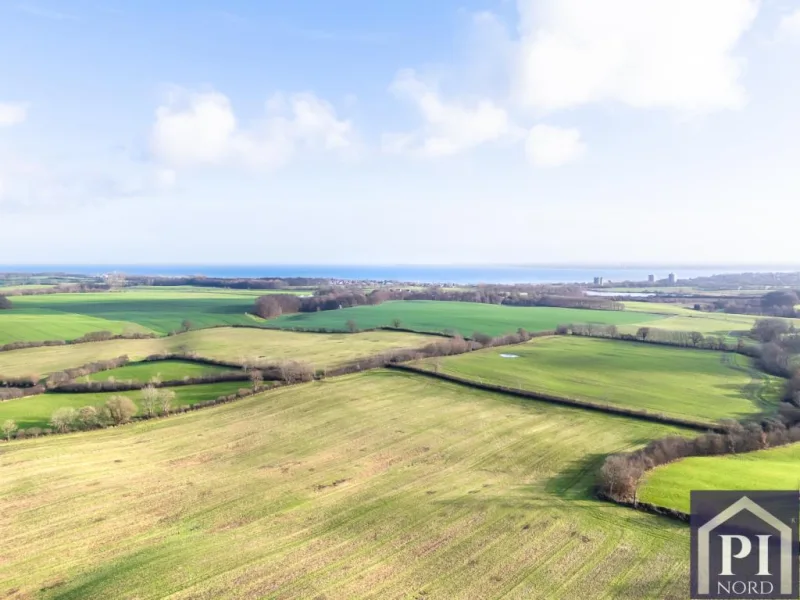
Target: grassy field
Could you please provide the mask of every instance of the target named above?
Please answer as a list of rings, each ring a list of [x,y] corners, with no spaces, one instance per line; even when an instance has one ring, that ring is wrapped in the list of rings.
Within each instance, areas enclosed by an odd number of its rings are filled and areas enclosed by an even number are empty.
[[[267,321],[268,327],[285,328],[323,328],[346,331],[348,320],[354,320],[359,327],[364,329],[385,326],[391,326],[393,319],[400,319],[402,327],[418,331],[439,332],[449,329],[455,330],[468,337],[475,331],[491,335],[497,335],[514,332],[521,327],[531,331],[551,330],[561,323],[594,323],[615,324],[650,323],[660,320],[661,316],[619,311],[608,311],[538,307],[513,307],[473,303],[429,301],[394,301],[375,306],[362,306],[332,311],[286,315]]]
[[[55,284],[17,284],[5,285],[0,281],[0,295],[4,295],[9,293],[19,291],[38,290],[56,287]]]
[[[78,378],[77,382],[98,381],[107,381],[112,378],[117,381],[130,381],[145,382],[150,381],[155,375],[163,381],[177,380],[187,377],[197,377],[231,371],[232,369],[216,366],[176,360],[161,361],[131,364],[118,368],[100,372]]]
[[[391,348],[412,348],[427,344],[433,339],[429,336],[400,332],[379,331],[356,334],[316,334],[248,328],[215,328],[155,339],[129,340],[115,340],[83,344],[25,349],[0,353],[0,375],[12,377],[34,374],[41,375],[71,367],[75,367],[97,360],[114,358],[126,354],[132,360],[139,360],[153,354],[165,352],[193,351],[204,357],[235,361],[250,359],[272,362],[288,359],[307,360],[317,368],[334,366],[362,357],[373,355]]]
[[[725,334],[749,331],[758,320],[766,317],[752,315],[700,312],[687,307],[669,303],[654,303],[630,301],[624,301],[625,310],[635,312],[650,312],[669,315],[657,323],[651,323],[653,327],[678,331],[697,331],[707,334]],[[636,328],[622,325],[620,331],[634,333]],[[800,328],[800,319],[781,319],[792,323],[796,327]]]
[[[712,457],[696,457],[684,459],[655,469],[649,473],[640,489],[640,500],[689,512],[689,490],[800,490],[800,443],[782,447],[750,453]]]
[[[122,320],[112,320],[84,314],[66,313],[53,310],[21,307],[10,310],[0,311],[0,345],[16,341],[40,341],[58,339],[76,339],[90,332],[104,330],[117,334],[127,331],[135,331],[148,332],[148,328]],[[19,306],[15,298],[14,305]]]
[[[15,314],[24,313],[37,316],[37,324],[41,331],[41,339],[70,339],[77,337],[72,329],[66,329],[62,324],[63,316],[90,318],[95,320],[85,332],[113,328],[103,323],[118,323],[120,332],[125,324],[134,329],[145,330],[163,334],[180,329],[184,320],[190,321],[194,329],[219,325],[255,325],[259,321],[245,313],[253,307],[254,298],[253,294],[239,293],[191,292],[153,289],[132,291],[120,292],[75,294],[59,294],[17,297],[12,300],[15,308],[0,314],[0,331],[6,331],[4,319],[13,319]],[[30,339],[24,330],[17,329],[4,335],[9,341]]]
[[[66,407],[80,408],[86,406],[101,406],[113,395],[125,395],[138,404],[142,393],[136,390],[122,392],[82,393],[71,394],[63,393],[51,393],[0,402],[0,423],[8,419],[14,420],[21,429],[32,427],[47,427],[53,412],[59,408]],[[235,392],[241,388],[251,387],[248,381],[183,386],[171,388],[177,394],[172,406],[181,406],[212,399]]]
[[[485,350],[462,355],[421,361],[415,364],[432,369],[438,361],[441,372],[490,383],[678,416],[711,421],[729,417],[738,418],[765,410],[772,410],[778,401],[778,385],[774,379],[755,370],[744,356],[714,352],[589,338],[557,336],[532,340],[526,344]],[[519,358],[505,358],[501,355],[511,353]]]
[[[593,500],[589,492],[594,473],[606,454],[631,448],[674,431],[668,427],[488,394],[401,373],[371,372],[271,392],[212,409],[116,429],[6,444],[0,457],[0,537],[4,542],[0,564],[0,596],[70,600],[121,598],[414,598],[435,599],[534,598],[685,598],[688,581],[688,528],[678,523]]]
[[[118,334],[124,331],[145,331],[164,334],[181,329],[184,320],[188,320],[193,330],[224,325],[265,326],[279,328],[323,328],[346,331],[346,322],[352,318],[363,329],[390,325],[398,317],[404,327],[420,331],[458,330],[466,336],[478,331],[492,335],[507,333],[523,327],[532,331],[550,329],[563,322],[590,322],[626,325],[649,323],[663,317],[649,314],[536,307],[511,307],[466,303],[422,301],[385,303],[378,306],[366,306],[334,311],[288,315],[267,322],[246,313],[252,309],[255,298],[266,292],[259,290],[238,290],[186,287],[168,288],[143,287],[108,293],[58,294],[14,297],[14,309],[0,312],[0,344],[15,341],[34,341],[48,339],[73,339],[91,331],[108,330]],[[308,290],[289,290],[282,293],[308,294]]]

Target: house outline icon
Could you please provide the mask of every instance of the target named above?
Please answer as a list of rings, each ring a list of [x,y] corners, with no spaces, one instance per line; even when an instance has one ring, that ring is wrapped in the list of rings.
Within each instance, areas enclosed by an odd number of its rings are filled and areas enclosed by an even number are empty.
[[[780,532],[781,546],[780,571],[781,569],[780,590],[781,595],[787,595],[792,593],[792,579],[793,575],[792,562],[792,528],[746,496],[744,496],[698,529],[698,594],[710,594],[710,561],[709,552],[711,531],[744,510],[746,510]]]

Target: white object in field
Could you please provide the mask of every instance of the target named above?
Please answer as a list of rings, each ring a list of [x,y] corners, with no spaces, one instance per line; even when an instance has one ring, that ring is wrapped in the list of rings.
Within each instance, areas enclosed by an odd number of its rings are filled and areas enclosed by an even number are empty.
[[[519,356],[520,355],[512,354],[501,353],[500,356],[504,358],[518,358]]]

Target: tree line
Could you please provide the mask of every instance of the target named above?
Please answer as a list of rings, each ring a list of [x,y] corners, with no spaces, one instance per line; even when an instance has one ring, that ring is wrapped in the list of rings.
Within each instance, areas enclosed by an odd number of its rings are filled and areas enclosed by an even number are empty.
[[[114,334],[109,331],[96,331],[90,332],[78,338],[71,340],[18,341],[12,342],[0,346],[0,352],[31,348],[59,346],[112,340],[131,339],[153,339],[159,337],[156,333],[124,332],[120,334]]]
[[[729,342],[724,335],[708,335],[695,331],[690,332],[669,330],[652,327],[639,327],[635,334],[621,333],[616,325],[590,324],[562,324],[557,326],[556,333],[560,335],[574,335],[588,337],[604,338],[628,341],[634,341],[665,345],[691,348],[745,353],[750,352],[753,357],[756,351],[753,344],[748,345],[743,339],[739,338],[734,342]]]
[[[183,286],[240,289],[284,289],[292,287],[314,287],[327,284],[328,280],[323,278],[293,277],[229,278],[206,277],[202,276],[180,277],[130,276],[126,277],[128,284],[166,287]]]
[[[265,319],[277,317],[284,314],[324,311],[367,305],[378,305],[388,301],[413,300],[424,300],[480,303],[513,306],[542,306],[604,310],[624,310],[624,304],[606,298],[558,295],[533,291],[524,292],[516,291],[505,291],[490,287],[471,290],[456,290],[437,288],[427,288],[423,290],[403,290],[377,289],[368,293],[358,290],[340,290],[320,289],[313,296],[305,297],[283,294],[267,294],[256,299],[252,313]]]
[[[71,293],[80,293],[107,292],[113,288],[105,283],[81,283],[79,284],[60,284],[50,287],[38,288],[40,287],[28,288],[23,286],[12,289],[3,292],[3,296],[22,296],[45,295]],[[0,301],[0,308],[2,308],[2,301]]]
[[[798,294],[795,290],[775,290],[757,298],[722,297],[709,304],[695,304],[695,309],[713,312],[723,312],[733,314],[746,314],[766,316],[792,318],[800,316],[799,312],[795,308],[800,302]]]
[[[700,332],[671,331],[652,327],[639,327],[635,334],[621,333],[615,325],[583,324],[572,324],[560,325],[555,329],[558,335],[572,335],[665,345],[737,353],[754,359],[757,367],[765,372],[788,380],[784,399],[800,407],[800,367],[795,364],[794,355],[800,352],[800,335],[791,323],[782,319],[770,318],[757,320],[749,333],[750,341],[738,336],[734,342],[721,335],[705,335]]]
[[[715,456],[748,452],[780,446],[800,441],[800,408],[783,405],[776,417],[770,417],[757,422],[739,423],[735,421],[724,422],[727,431],[723,433],[715,432],[706,433],[694,438],[671,436],[652,441],[643,448],[629,453],[614,454],[607,457],[599,473],[597,488],[600,494],[621,502],[637,502],[637,489],[642,477],[648,470],[683,458],[695,456]]]

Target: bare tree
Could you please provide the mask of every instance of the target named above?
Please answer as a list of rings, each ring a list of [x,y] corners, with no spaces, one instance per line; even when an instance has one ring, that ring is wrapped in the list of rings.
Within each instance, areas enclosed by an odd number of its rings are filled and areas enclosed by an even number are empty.
[[[98,421],[98,410],[93,406],[84,406],[78,410],[77,421],[83,429],[90,429],[96,426]]]
[[[141,405],[143,410],[148,417],[153,417],[156,413],[156,409],[158,405],[160,395],[159,390],[151,385],[148,385],[141,390]]]
[[[136,412],[137,408],[135,404],[129,397],[116,395],[108,400],[104,406],[104,411],[109,420],[114,424],[120,424],[128,422]]]
[[[169,414],[172,405],[176,396],[175,392],[172,390],[164,388],[158,390],[158,399],[162,415],[166,415]]]
[[[19,429],[15,421],[9,419],[4,422],[2,427],[2,431],[7,440],[10,441],[15,432]]]
[[[392,319],[391,323],[393,328],[398,329],[400,328],[402,323],[400,319],[398,318],[394,318],[396,319]]]
[[[249,374],[252,385],[254,391],[260,391],[263,385],[263,375],[261,371],[253,369]]]
[[[354,333],[358,332],[358,326],[356,322],[351,319],[346,322],[346,326],[349,332]]]
[[[308,363],[300,361],[284,361],[279,364],[279,372],[283,381],[290,384],[295,382],[312,381],[314,374],[314,368]]]

